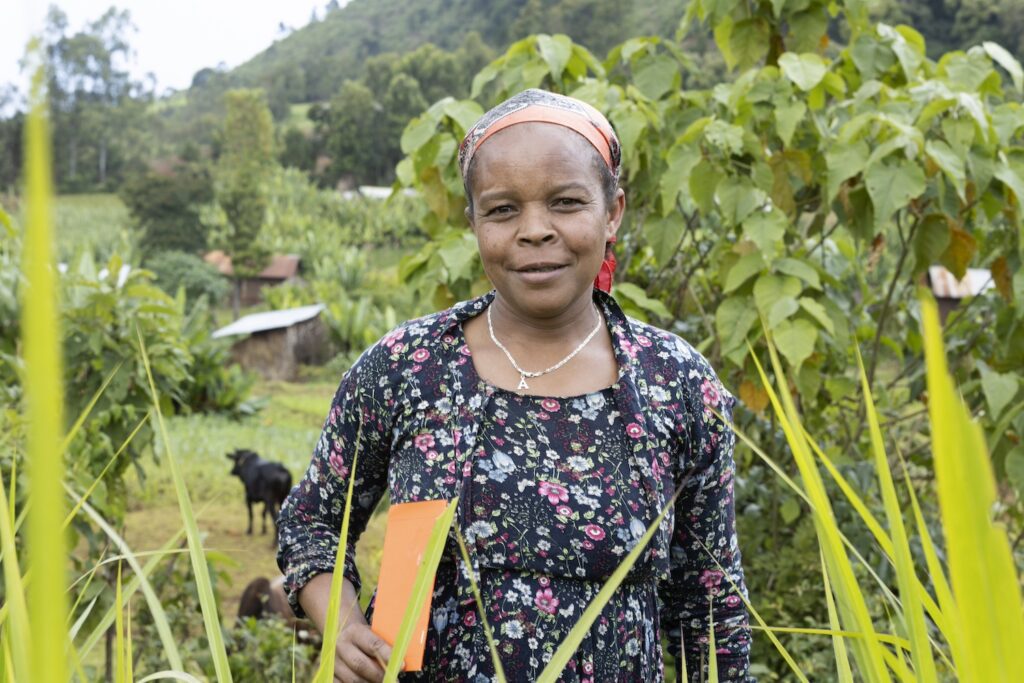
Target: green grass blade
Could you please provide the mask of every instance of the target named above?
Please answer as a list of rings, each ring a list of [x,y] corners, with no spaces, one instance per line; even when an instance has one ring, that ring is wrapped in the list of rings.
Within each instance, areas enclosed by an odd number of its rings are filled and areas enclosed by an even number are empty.
[[[490,651],[498,683],[506,683],[506,678],[492,630],[487,619],[485,607],[478,586],[475,576],[475,572],[463,537],[457,526],[455,532],[459,548],[478,610]]]
[[[673,495],[636,544],[624,558],[583,612],[578,620],[560,644],[538,678],[536,683],[555,683],[583,640],[588,634],[591,627],[648,544],[666,515],[682,491],[681,486]]]
[[[418,568],[408,606],[401,621],[383,679],[384,683],[395,683],[403,665],[406,652],[411,641],[413,631],[423,608],[423,604],[432,586],[454,516],[457,509],[459,499],[457,496],[450,501],[448,506],[435,523],[425,549],[423,560]]]
[[[944,568],[939,558],[923,515],[905,464],[901,455],[905,484],[907,489],[930,579],[936,594],[937,601],[941,609],[938,619],[932,618],[949,647],[953,662],[946,662],[951,671],[960,670],[965,666],[963,636],[956,613],[956,607]]]
[[[94,407],[118,372],[125,362],[122,359],[114,368],[94,394],[86,406],[80,414],[64,438],[61,447],[61,452],[66,453],[68,448]]]
[[[9,618],[4,624],[5,643],[10,647],[9,636],[12,631],[19,633],[18,642],[13,645],[5,655],[8,675],[19,680],[29,680],[30,666],[29,648],[32,635],[29,626],[29,619],[24,582],[20,569],[16,549],[15,531],[9,513],[10,508],[6,499],[5,488],[0,475],[0,542],[3,552],[4,597],[5,601],[4,607],[8,610]]]
[[[131,442],[150,417],[150,413],[147,412],[106,464],[81,497],[80,501],[74,506],[64,519],[63,526],[67,528],[81,509],[81,505],[86,502],[102,480],[111,467]]]
[[[864,596],[859,586],[848,557],[822,480],[806,440],[793,399],[787,390],[776,394],[755,354],[751,353],[753,359],[793,454],[806,491],[813,504],[815,528],[834,584],[840,620],[854,626],[853,630],[864,633],[866,639],[853,641],[851,645],[861,673],[869,683],[885,683],[889,678],[880,643],[869,613]],[[785,375],[768,331],[766,331],[769,352],[776,376],[785,389]]]
[[[106,521],[93,507],[86,503],[81,507],[93,521],[107,536],[124,557],[134,573],[133,582],[137,581],[142,590],[162,644],[165,655],[172,669],[183,669],[182,662],[175,639],[170,630],[169,622],[158,597],[148,579],[149,572],[145,572],[123,538]],[[81,655],[85,658],[92,648],[105,634],[107,629],[114,620],[115,615],[111,612],[109,621],[101,620],[100,625],[106,622],[102,629],[96,628],[80,649]],[[68,487],[68,493],[76,500],[81,499]],[[120,609],[121,604],[111,606],[111,610]],[[155,557],[151,562],[155,565],[160,559]]]
[[[1024,614],[1019,580],[1008,539],[1003,528],[994,524],[990,515],[997,498],[995,480],[982,432],[970,416],[955,389],[947,367],[936,303],[930,296],[922,294],[921,303],[933,452],[939,504],[946,544],[950,578],[964,645],[963,670],[957,672],[963,681],[1024,681],[1024,657],[1020,652],[1024,640]]]
[[[296,683],[296,659],[297,637],[296,630],[297,632],[297,628],[294,624],[292,629],[291,660],[291,683]]]
[[[314,680],[317,683],[332,683],[334,679],[337,640],[340,629],[343,625],[340,613],[340,607],[344,576],[343,569],[348,547],[348,537],[352,498],[354,494],[354,483],[362,435],[363,423],[360,419],[353,456],[341,526],[339,534],[339,542],[336,549],[335,562],[329,596],[327,613],[320,656],[320,664]],[[358,605],[353,605],[351,609],[358,609]],[[346,622],[349,615],[345,614]]]
[[[709,611],[708,658],[708,683],[718,683],[718,675],[717,652],[713,614],[713,607]],[[709,598],[709,609],[713,603]]]
[[[861,355],[857,349],[857,358],[871,443],[879,483],[892,541],[892,556],[896,567],[898,584],[903,610],[903,618],[912,647],[911,652],[916,678],[921,683],[937,683],[937,675],[920,598],[921,593],[925,592],[917,577],[901,509],[892,477],[873,398]]]
[[[208,566],[191,502],[184,478],[168,437],[144,339],[137,327],[137,338],[150,389],[152,401],[166,460],[170,468],[184,525],[206,633],[217,679],[221,683],[231,683],[232,679]]]
[[[24,239],[23,264],[25,283],[21,305],[22,343],[25,365],[23,384],[27,417],[27,467],[31,485],[27,540],[30,567],[35,577],[28,587],[28,601],[31,638],[31,673],[23,679],[39,683],[64,683],[67,679],[65,651],[67,603],[65,595],[67,543],[61,524],[65,502],[61,489],[64,473],[60,436],[63,429],[63,409],[61,340],[52,233],[52,172],[44,70],[41,65],[34,73],[29,99],[30,109],[25,124],[25,180],[27,200],[27,222]],[[30,632],[19,632],[19,640]]]
[[[125,652],[124,629],[122,583],[122,563],[118,561],[118,566],[116,579],[115,602],[117,608],[115,611],[115,683],[125,683],[126,679],[125,660]]]
[[[838,683],[854,683],[849,661],[849,657],[844,638],[836,633],[832,635],[832,641],[837,670]],[[839,620],[824,555],[820,553],[824,591],[826,598],[830,629],[836,632],[840,630]]]
[[[129,597],[126,604],[126,633],[125,637],[126,643],[125,655],[126,669],[126,681],[130,683],[134,680],[133,665],[133,650],[132,627],[131,601]]]
[[[699,537],[691,531],[691,535],[700,545],[702,549],[715,564],[718,569],[730,584],[734,592],[743,602],[747,609],[749,614],[757,623],[789,666],[794,675],[803,683],[808,683],[807,679],[792,656],[781,643],[753,605],[732,579],[731,574],[724,568]],[[682,660],[685,672],[685,656]],[[728,425],[728,421],[722,420]],[[686,652],[682,648],[680,652]],[[684,677],[684,681],[689,680]]]

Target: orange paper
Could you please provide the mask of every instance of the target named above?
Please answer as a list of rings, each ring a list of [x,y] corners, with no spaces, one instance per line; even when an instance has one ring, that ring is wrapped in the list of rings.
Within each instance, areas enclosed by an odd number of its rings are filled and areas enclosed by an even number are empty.
[[[403,616],[409,605],[417,572],[424,557],[427,543],[435,523],[447,508],[448,500],[431,500],[418,502],[395,504],[389,508],[377,591],[372,619],[372,630],[392,646],[395,642]],[[433,586],[432,580],[404,659],[404,671],[420,671],[422,667]]]

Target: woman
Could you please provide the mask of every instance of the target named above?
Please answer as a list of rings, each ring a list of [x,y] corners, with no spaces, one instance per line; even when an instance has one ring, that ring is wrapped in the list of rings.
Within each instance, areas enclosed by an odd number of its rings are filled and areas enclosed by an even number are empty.
[[[707,655],[709,614],[714,617],[720,681],[748,681],[749,632],[741,592],[745,591],[734,527],[732,434],[716,413],[729,415],[733,401],[704,359],[679,337],[626,317],[608,293],[614,261],[609,254],[626,205],[618,183],[620,147],[611,127],[601,114],[578,100],[531,89],[490,110],[465,137],[459,155],[468,203],[467,217],[476,237],[484,269],[496,291],[402,325],[368,350],[342,380],[307,474],[281,510],[279,558],[293,607],[323,625],[348,476],[356,477],[342,609],[351,614],[336,649],[338,681],[379,681],[390,649],[371,632],[355,606],[360,584],[351,549],[384,490],[396,502],[460,497],[457,521],[468,541],[488,616],[509,681],[532,681],[610,574],[677,490],[681,491],[672,511],[601,615],[563,673],[562,681],[662,681],[661,635],[677,658],[684,647],[688,673],[698,681]],[[436,579],[422,680],[493,681],[491,658],[462,563],[450,542]],[[356,471],[349,469],[358,447]]]

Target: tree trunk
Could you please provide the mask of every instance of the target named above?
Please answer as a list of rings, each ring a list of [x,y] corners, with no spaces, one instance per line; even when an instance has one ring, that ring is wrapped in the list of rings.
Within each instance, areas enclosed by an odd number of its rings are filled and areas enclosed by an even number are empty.
[[[69,179],[74,179],[77,174],[77,141],[73,136],[69,142],[69,156],[68,173]]]
[[[237,275],[234,279],[234,285],[232,299],[233,320],[238,320],[240,313],[241,283],[241,280]]]
[[[101,186],[106,185],[107,169],[107,152],[108,150],[106,140],[100,142],[99,159],[99,181]]]

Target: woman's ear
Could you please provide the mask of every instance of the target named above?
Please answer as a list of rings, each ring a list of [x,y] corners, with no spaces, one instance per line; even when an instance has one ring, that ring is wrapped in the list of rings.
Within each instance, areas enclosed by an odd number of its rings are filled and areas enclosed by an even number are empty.
[[[609,238],[615,235],[621,224],[623,218],[626,205],[626,200],[624,190],[618,187],[613,201],[608,211],[608,225],[606,235]]]

